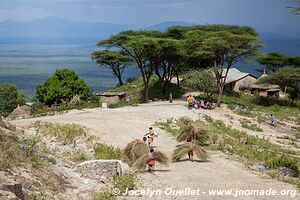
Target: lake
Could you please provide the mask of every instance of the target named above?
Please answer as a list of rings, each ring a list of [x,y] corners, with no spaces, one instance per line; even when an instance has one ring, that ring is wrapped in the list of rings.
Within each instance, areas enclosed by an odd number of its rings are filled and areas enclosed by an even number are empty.
[[[9,82],[16,84],[21,91],[25,93],[26,96],[33,96],[35,92],[35,86],[43,81],[54,73],[58,69],[67,68],[73,70],[80,75],[80,76],[90,87],[93,91],[104,91],[109,88],[114,87],[117,83],[117,79],[112,74],[110,70],[100,66],[93,61],[90,57],[91,53],[99,49],[100,48],[92,44],[68,45],[31,45],[27,44],[17,45],[2,45],[0,47],[0,83]],[[257,75],[256,69],[260,67],[256,64],[240,64],[236,66],[241,70],[252,73]],[[135,67],[131,66],[124,73],[124,81],[125,79],[139,75],[139,71]]]
[[[67,68],[73,70],[80,75],[80,76],[90,87],[93,91],[103,91],[109,88],[114,87],[117,83],[117,79],[112,74],[110,70],[100,66],[93,61],[90,57],[91,53],[99,49],[100,48],[92,44],[80,45],[27,45],[0,45],[0,83],[9,82],[16,84],[26,96],[32,96],[35,92],[35,86],[43,81],[54,73],[58,69]],[[138,70],[133,67],[129,67],[124,73],[124,80],[130,77],[136,76],[138,74]]]

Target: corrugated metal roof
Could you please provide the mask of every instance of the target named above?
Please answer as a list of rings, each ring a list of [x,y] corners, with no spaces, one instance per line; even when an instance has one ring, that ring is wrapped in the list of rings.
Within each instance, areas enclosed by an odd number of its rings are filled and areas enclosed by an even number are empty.
[[[230,68],[228,72],[227,79],[226,77],[226,82],[225,82],[226,84],[237,81],[249,75],[252,75],[249,73],[242,72],[235,68]],[[223,71],[222,75],[225,76],[226,72],[226,69],[223,69]]]

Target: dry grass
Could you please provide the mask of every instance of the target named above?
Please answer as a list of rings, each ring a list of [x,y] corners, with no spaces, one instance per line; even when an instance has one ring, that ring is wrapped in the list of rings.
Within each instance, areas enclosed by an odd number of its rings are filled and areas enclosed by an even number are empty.
[[[150,155],[150,151],[148,154],[145,154],[138,159],[133,165],[136,170],[141,171],[145,170],[146,166],[147,168],[148,162],[152,159],[153,159],[161,164],[166,165],[168,165],[169,161],[168,157],[163,153],[159,151],[156,151],[151,154]]]
[[[175,162],[176,162],[182,159],[183,157],[187,155],[189,151],[193,151],[200,160],[202,160],[206,161],[208,157],[208,155],[205,149],[200,146],[196,144],[190,143],[185,143],[177,146],[173,153],[172,157],[172,161]]]

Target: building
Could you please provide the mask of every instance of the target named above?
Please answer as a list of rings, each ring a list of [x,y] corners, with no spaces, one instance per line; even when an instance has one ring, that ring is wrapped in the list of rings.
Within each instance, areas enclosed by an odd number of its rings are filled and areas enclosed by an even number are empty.
[[[230,68],[228,72],[227,77],[225,83],[225,87],[224,89],[228,91],[228,90],[231,91],[239,92],[246,89],[250,90],[251,89],[253,84],[256,82],[257,78],[253,75],[249,73],[242,72],[235,68]],[[225,76],[226,70],[227,69],[223,69],[223,76]]]
[[[280,87],[281,86],[270,84],[258,84],[256,83],[252,85],[251,92],[253,94],[257,94],[262,97],[273,97],[277,99],[279,99]],[[268,76],[265,71],[264,71],[262,75],[258,78],[258,80],[264,77]]]

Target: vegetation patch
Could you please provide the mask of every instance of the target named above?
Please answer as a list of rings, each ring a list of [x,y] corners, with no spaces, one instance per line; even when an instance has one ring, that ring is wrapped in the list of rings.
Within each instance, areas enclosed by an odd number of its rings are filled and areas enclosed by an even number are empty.
[[[114,189],[116,189],[121,192],[119,193],[123,193],[127,190],[125,189],[132,190],[136,187],[136,179],[134,174],[130,173],[128,174],[123,176],[119,176],[114,179],[113,186],[110,190],[104,191],[100,193],[94,195],[94,196],[93,200],[114,200],[116,199],[116,195],[114,195],[112,191]]]
[[[253,123],[248,119],[244,118],[240,119],[239,120],[239,121],[242,127],[253,131],[259,132],[263,132],[263,129],[258,126],[257,124]]]
[[[105,144],[97,144],[94,148],[94,155],[96,159],[101,159],[108,160],[112,159],[121,160],[122,158],[122,154],[121,149],[113,147],[114,146],[109,146]]]
[[[59,124],[49,123],[45,123],[38,121],[33,125],[37,128],[37,133],[47,134],[52,135],[62,141],[64,145],[69,144],[74,144],[74,147],[76,144],[76,138],[80,136],[85,136],[86,134],[86,128],[76,124]]]

